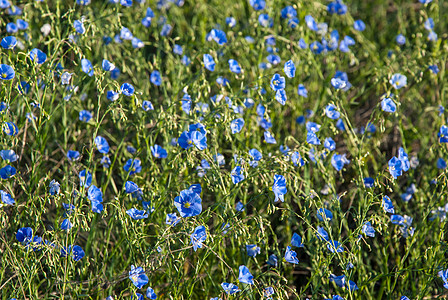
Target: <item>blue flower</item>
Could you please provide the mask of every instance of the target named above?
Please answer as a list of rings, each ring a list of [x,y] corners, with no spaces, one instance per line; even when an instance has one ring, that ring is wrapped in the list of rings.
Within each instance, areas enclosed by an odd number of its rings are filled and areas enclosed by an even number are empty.
[[[393,75],[392,76],[389,82],[390,82],[395,89],[399,89],[403,87],[407,84],[407,77],[404,75],[397,73]]]
[[[91,112],[86,110],[84,110],[79,112],[79,120],[83,122],[87,122],[86,123],[90,121],[91,120],[93,116]]]
[[[157,145],[151,146],[151,151],[152,155],[156,158],[166,158],[167,156],[167,151],[160,146],[156,144]]]
[[[385,212],[391,213],[395,213],[393,204],[388,196],[384,196],[382,200],[382,206]]]
[[[146,297],[149,299],[153,299],[151,300],[157,299],[157,296],[154,291],[151,287],[148,287],[147,291],[146,292]]]
[[[88,75],[88,76],[92,77],[94,75],[94,71],[92,63],[91,64],[90,60],[83,58],[81,61],[81,65],[82,71]]]
[[[355,30],[359,31],[363,31],[367,28],[366,27],[365,23],[361,20],[357,20],[355,21],[353,26]]]
[[[146,111],[154,110],[153,103],[152,105],[151,101],[147,100],[144,100],[142,103],[142,108],[145,112]]]
[[[106,95],[108,100],[113,101],[117,100],[119,97],[119,93],[114,91],[107,91]]]
[[[190,129],[191,135],[191,140],[196,147],[198,149],[202,151],[203,150],[207,148],[207,140],[206,135],[204,132],[198,131],[191,131]]]
[[[241,166],[237,166],[231,171],[231,175],[232,181],[235,185],[236,184],[244,180],[245,178],[244,174],[242,174],[243,169],[242,168]]]
[[[149,215],[147,214],[145,210],[139,210],[135,208],[132,208],[126,211],[126,212],[132,219],[137,220],[141,219],[148,218]]]
[[[389,167],[389,171],[395,180],[397,177],[402,175],[403,171],[403,165],[402,160],[401,160],[395,156],[391,158],[388,163]]]
[[[439,158],[437,161],[437,168],[440,169],[445,169],[447,168],[447,164],[443,158]]]
[[[448,269],[444,269],[446,270],[441,270],[438,272],[438,276],[442,279],[444,283],[444,286],[447,290],[448,288]]]
[[[274,183],[272,187],[273,188],[271,188],[275,195],[275,202],[279,201],[284,202],[284,196],[287,192],[286,184],[286,180],[284,176],[282,175],[274,175]]]
[[[340,78],[335,78],[335,77],[331,79],[331,85],[336,89],[343,89],[347,86],[347,82],[343,80]]]
[[[400,34],[399,33],[396,37],[396,41],[398,45],[404,45],[406,43],[406,39],[404,35]]]
[[[303,243],[302,245],[302,240],[301,236],[294,232],[291,240],[291,245],[295,247],[304,247]]]
[[[5,204],[9,205],[13,205],[15,204],[15,200],[13,199],[11,195],[3,190],[0,190],[0,194],[2,202]]]
[[[246,251],[249,257],[254,257],[261,252],[261,248],[259,247],[255,244],[249,244],[251,245],[246,245]]]
[[[325,139],[324,143],[324,147],[329,150],[332,151],[336,149],[336,144],[334,140],[330,137],[329,137]]]
[[[13,151],[15,150],[1,150],[0,152],[0,156],[1,158],[10,162],[15,162],[18,158],[17,154]]]
[[[317,24],[315,20],[311,15],[307,15],[306,17],[305,15],[305,23],[307,24],[308,28],[312,30],[313,31],[317,31],[318,29],[318,28]]]
[[[303,97],[306,98],[307,98],[308,94],[308,92],[304,85],[303,84],[299,84],[298,86],[298,90],[297,91],[298,95]]]
[[[39,49],[35,48],[31,50],[29,54],[32,61],[34,61],[38,64],[42,64],[46,61],[47,57],[47,55],[42,51]]]
[[[440,70],[439,70],[438,66],[434,64],[435,65],[432,65],[428,66],[428,69],[434,74],[438,74]]]
[[[291,159],[295,167],[296,166],[298,165],[302,166],[306,163],[305,162],[301,156],[299,152],[295,152],[291,154]]]
[[[103,167],[108,168],[110,167],[111,163],[111,161],[109,157],[107,156],[103,156],[100,162],[103,166]]]
[[[190,217],[194,216],[199,215],[202,211],[201,199],[198,192],[198,188],[195,186],[193,186],[188,189],[181,191],[179,196],[175,197],[174,203],[179,212],[181,217]],[[198,185],[198,186],[200,190],[200,185]]]
[[[440,144],[441,143],[448,143],[448,127],[446,125],[442,125],[439,130],[438,135]]]
[[[280,89],[282,90],[277,90],[275,95],[275,99],[282,105],[285,105],[287,98],[285,91],[286,90]]]
[[[175,44],[173,48],[173,53],[178,55],[182,55],[183,53],[183,49],[181,45]]]
[[[306,140],[308,144],[315,145],[320,145],[321,143],[319,139],[315,133],[311,131],[308,131],[307,134],[307,140]]]
[[[205,54],[204,53],[203,58],[204,67],[208,70],[213,72],[215,68],[215,62],[213,58],[210,54]]]
[[[129,172],[129,175],[133,175],[137,173],[140,173],[142,169],[140,159],[136,159],[138,158],[134,159],[128,159],[126,163],[123,168],[126,172]]]
[[[331,221],[333,217],[333,215],[331,211],[327,209],[323,208],[319,208],[317,211],[317,217],[319,221],[324,221],[324,217],[326,221]]]
[[[105,154],[107,154],[109,151],[109,145],[107,141],[104,137],[100,136],[97,136],[94,141],[99,152]]]
[[[139,39],[135,37],[132,40],[132,45],[134,49],[139,49],[144,47],[144,42]]]
[[[243,119],[242,118],[238,118],[238,119],[233,120],[230,125],[231,130],[232,134],[239,133],[242,129],[245,123]]]
[[[258,18],[258,20],[261,26],[266,27],[272,27],[273,25],[273,19],[267,14],[260,14]]]
[[[16,174],[16,169],[13,167],[9,165],[6,166],[0,169],[0,177],[3,179],[8,179]]]
[[[337,154],[334,154],[331,159],[331,163],[332,165],[337,171],[341,171],[345,164],[351,163],[349,162],[351,161],[346,158],[346,154],[341,155]]]
[[[137,267],[137,268],[133,265],[131,265],[131,271],[129,271],[129,278],[135,286],[139,289],[141,288],[149,282],[149,278],[148,277],[145,273],[142,267]]]
[[[135,89],[131,84],[127,83],[123,83],[120,88],[122,93],[123,94],[127,96],[132,96],[134,93]]]
[[[102,64],[102,66],[103,70],[108,72],[109,71],[113,71],[111,70],[115,69],[115,65],[113,64],[109,61],[105,59],[103,59]]]
[[[288,78],[292,78],[296,76],[295,75],[296,68],[294,63],[291,59],[284,64],[284,71],[286,75]]]
[[[202,248],[202,244],[206,239],[207,235],[206,234],[206,228],[203,226],[197,226],[194,231],[191,235],[191,239],[190,244],[194,245],[193,246],[194,251],[197,251],[198,248]]]
[[[348,290],[353,291],[355,291],[359,289],[355,282],[354,282],[350,280],[346,283]]]
[[[276,73],[277,74],[274,74],[271,80],[270,85],[273,90],[276,91],[280,90],[285,88],[285,78]]]
[[[73,26],[76,32],[80,34],[84,34],[86,31],[86,29],[85,28],[82,20],[75,20],[73,24]]]
[[[374,179],[370,177],[367,177],[363,179],[364,183],[364,185],[366,188],[370,188],[374,187]]]
[[[276,144],[277,143],[275,139],[269,131],[265,131],[264,134],[264,138],[266,143],[272,144]]]
[[[15,73],[14,69],[10,66],[5,64],[0,64],[0,79],[3,80],[10,80],[14,78],[15,77]]]
[[[5,49],[14,49],[17,44],[17,39],[13,36],[6,36],[8,37],[4,37],[1,41],[1,46]]]
[[[339,287],[344,287],[346,283],[346,277],[345,275],[337,276],[333,274],[330,274],[329,280],[331,281],[329,282],[333,282]]]
[[[67,153],[67,158],[72,161],[77,161],[80,157],[80,153],[77,151],[73,150],[69,150]]]
[[[329,241],[329,236],[326,230],[322,227],[318,226],[317,228],[317,232],[316,234],[317,238],[321,240],[322,241]]]
[[[16,234],[16,239],[21,243],[24,245],[27,245],[32,241],[33,237],[33,232],[32,228],[28,227],[23,227],[18,230]]]
[[[209,35],[209,38],[213,40],[219,45],[221,46],[227,43],[227,39],[226,34],[224,31],[217,29],[212,29]]]
[[[61,224],[61,229],[64,230],[68,230],[72,228],[73,226],[69,219],[64,219]]]
[[[332,104],[328,104],[325,109],[325,112],[328,118],[335,120],[340,118],[340,114],[337,110],[336,106]]]
[[[230,295],[234,294],[240,291],[240,289],[235,284],[223,282],[221,285],[225,292]]]
[[[367,236],[371,237],[375,237],[375,229],[372,227],[370,222],[368,221],[369,222],[365,222],[362,227],[362,232]]]
[[[329,240],[327,243],[327,248],[330,252],[335,253],[345,252],[340,242],[332,240]]]
[[[99,203],[103,202],[103,194],[101,190],[97,187],[95,185],[91,185],[88,190],[87,196],[90,201],[95,202],[99,202]]]
[[[91,185],[92,179],[92,175],[86,168],[79,173],[80,185],[81,187],[84,186],[87,188]]]
[[[239,74],[241,73],[241,68],[237,61],[233,59],[230,59],[228,60],[229,66],[230,71],[234,73]]]
[[[239,282],[249,284],[253,285],[251,284],[255,283],[253,281],[253,275],[252,275],[247,267],[243,265],[242,264],[239,268],[239,276],[238,278]]]
[[[298,264],[299,262],[299,260],[297,258],[297,253],[295,251],[291,250],[291,247],[289,246],[287,246],[284,257],[285,261],[290,262],[288,263]]]
[[[181,218],[179,217],[177,217],[176,213],[170,213],[172,214],[167,214],[165,222],[166,224],[174,227],[175,226],[180,222]]]
[[[150,80],[154,85],[159,86],[162,84],[162,79],[159,71],[156,70],[152,72],[150,76]]]
[[[381,102],[381,106],[383,111],[391,113],[394,113],[396,110],[396,105],[392,99],[390,98],[384,98]]]

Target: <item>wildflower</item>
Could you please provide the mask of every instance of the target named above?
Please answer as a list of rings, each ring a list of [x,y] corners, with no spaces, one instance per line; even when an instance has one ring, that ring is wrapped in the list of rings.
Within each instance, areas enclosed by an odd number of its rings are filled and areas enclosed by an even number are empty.
[[[331,240],[327,242],[327,247],[329,251],[333,253],[337,253],[344,252],[344,250],[340,242],[332,240]]]
[[[317,217],[319,221],[324,221],[324,218],[327,221],[331,221],[333,219],[333,215],[331,211],[327,209],[323,208],[319,208],[317,211]]]
[[[194,251],[197,251],[198,248],[202,248],[202,241],[203,243],[206,239],[206,228],[203,226],[197,226],[194,231],[191,235],[191,240],[190,244],[194,245],[193,246]]]
[[[232,181],[235,185],[236,184],[244,180],[245,178],[244,174],[242,174],[243,169],[244,170],[241,166],[237,166],[231,171],[231,175]]]
[[[239,282],[240,282],[248,284],[253,284],[253,277],[249,270],[246,266],[242,265],[239,268],[239,276],[238,278]]]
[[[17,172],[15,168],[9,165],[6,166],[0,169],[0,177],[3,179],[8,179],[14,176],[16,173]]]
[[[131,265],[131,271],[129,271],[129,278],[135,286],[139,289],[141,288],[149,282],[149,278],[148,277],[145,273],[142,267],[137,267],[137,268],[133,265]]]
[[[441,143],[448,143],[448,127],[446,125],[442,125],[440,128],[438,135],[440,144]]]
[[[143,210],[139,210],[134,208],[132,208],[126,211],[126,212],[132,219],[137,220],[141,219],[148,218],[149,215]]]
[[[384,98],[381,102],[381,106],[383,111],[391,113],[394,113],[396,110],[396,105],[392,99],[390,98]]]
[[[249,244],[251,245],[246,245],[246,249],[248,256],[253,257],[254,257],[261,252],[261,248],[254,244]]]
[[[170,213],[172,214],[167,214],[165,223],[168,225],[173,226],[173,227],[177,225],[180,221],[180,217],[177,216],[176,213]]]
[[[152,155],[156,158],[166,158],[167,156],[167,151],[160,146],[156,144],[157,145],[151,146],[151,151]]]
[[[86,168],[79,173],[80,185],[81,187],[85,186],[87,188],[91,185],[92,179],[92,175]]]
[[[296,68],[294,63],[291,59],[284,64],[284,71],[286,75],[288,78],[292,78],[296,76],[295,75]]]
[[[366,188],[370,188],[374,187],[374,179],[370,177],[365,177],[363,181],[364,181],[364,185]]]
[[[241,68],[237,61],[233,59],[230,59],[228,60],[229,66],[230,71],[234,73],[239,74],[241,73]]]
[[[324,143],[324,147],[330,151],[332,151],[336,149],[336,144],[334,140],[330,137],[329,137],[325,139]]]
[[[274,192],[275,196],[275,202],[279,201],[284,202],[284,196],[287,192],[286,183],[285,177],[282,175],[274,175],[274,183],[271,189]]]
[[[353,26],[355,30],[359,31],[363,31],[367,28],[366,27],[365,23],[361,20],[357,20],[355,21]]]
[[[128,159],[126,163],[123,168],[125,171],[129,173],[129,175],[133,175],[137,173],[140,173],[142,169],[140,159],[136,159],[138,158],[134,159]]]
[[[94,75],[94,71],[92,63],[87,59],[83,58],[81,61],[81,65],[82,71],[88,75],[88,76],[92,77]]]
[[[148,287],[148,288],[146,292],[146,297],[149,299],[157,299],[157,296],[154,291],[151,287]]]
[[[362,232],[367,236],[371,237],[375,237],[375,231],[373,227],[372,227],[370,222],[368,221],[369,222],[365,222],[362,227]]]
[[[322,227],[318,226],[317,228],[317,232],[316,234],[317,238],[321,240],[322,241],[329,241],[329,236],[326,230]]]
[[[199,195],[200,191],[200,185],[197,186],[199,187],[193,186],[188,189],[181,191],[179,196],[175,197],[174,203],[179,212],[181,217],[190,217],[195,216],[200,214],[202,210],[201,199]]]
[[[404,35],[400,34],[396,36],[396,41],[399,46],[400,44],[400,46],[405,44],[406,43],[406,39]]]
[[[402,166],[402,162],[398,158],[394,156],[389,161],[389,171],[395,180],[399,176],[401,176],[403,171]]]
[[[235,285],[231,283],[229,283],[223,282],[221,285],[225,292],[230,295],[234,294],[240,291],[240,289]]]
[[[232,134],[239,133],[242,129],[245,123],[243,119],[242,118],[238,118],[238,119],[233,120],[230,125],[231,130]]]
[[[15,204],[15,200],[13,199],[11,195],[3,190],[0,190],[0,194],[1,200],[4,204],[9,205],[13,205]]]
[[[297,253],[295,251],[291,250],[291,247],[289,246],[287,246],[284,257],[285,261],[290,262],[288,263],[298,264],[299,262],[299,260],[297,258]]]
[[[107,154],[109,151],[109,145],[107,141],[104,137],[100,136],[97,136],[94,141],[99,152],[105,154]]]
[[[157,70],[156,70],[151,73],[150,78],[151,83],[152,83],[157,86],[160,86],[162,83],[162,79],[159,71]]]
[[[276,144],[276,140],[275,139],[269,131],[265,131],[264,134],[265,142],[271,144]]]
[[[46,61],[47,57],[47,55],[42,51],[39,49],[35,48],[31,50],[29,54],[32,61],[34,61],[38,64],[42,64]]]
[[[277,74],[274,74],[271,80],[271,81],[270,85],[273,90],[276,91],[280,90],[285,88],[285,78],[276,73]]]
[[[103,70],[108,72],[109,71],[113,71],[111,70],[115,69],[115,65],[113,64],[109,61],[105,59],[103,59],[102,64],[102,66]]]
[[[61,224],[61,229],[64,230],[68,230],[72,228],[73,226],[69,219],[64,219]]]
[[[213,58],[210,54],[204,54],[203,57],[204,67],[208,70],[213,72],[215,68],[216,63],[215,62]]]
[[[291,245],[295,247],[304,247],[303,243],[302,245],[302,240],[301,236],[294,232],[291,240]]]
[[[298,95],[303,97],[306,98],[307,98],[308,94],[308,92],[304,85],[303,84],[299,84],[298,87],[298,92],[297,90]]]
[[[407,84],[407,77],[404,75],[397,73],[391,77],[390,82],[395,89],[399,89],[403,87]]]
[[[346,283],[346,277],[345,275],[337,276],[333,274],[330,274],[329,280],[331,281],[329,282],[333,282],[339,287],[344,287]]]
[[[282,105],[285,105],[287,98],[285,91],[286,90],[280,89],[282,90],[277,90],[275,95],[275,99]]]
[[[17,39],[13,36],[7,36],[2,39],[0,45],[5,49],[14,49],[16,47],[17,43]]]
[[[14,69],[10,66],[5,64],[0,64],[0,79],[3,80],[10,80],[14,78],[15,77],[15,73]]]
[[[295,152],[291,154],[291,161],[293,162],[294,166],[301,165],[299,166],[303,166],[305,163],[305,162],[301,156],[299,152]]]
[[[127,83],[123,83],[120,88],[123,95],[124,94],[126,96],[132,96],[134,93],[135,89],[132,84]]]
[[[27,245],[32,241],[33,237],[33,232],[32,228],[28,227],[23,227],[18,230],[16,234],[16,239],[21,243],[24,245]]]

